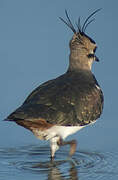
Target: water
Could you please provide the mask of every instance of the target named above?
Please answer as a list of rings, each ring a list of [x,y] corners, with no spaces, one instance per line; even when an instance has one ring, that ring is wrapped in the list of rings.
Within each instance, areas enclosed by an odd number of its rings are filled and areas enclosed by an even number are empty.
[[[66,147],[60,149],[56,154],[55,161],[53,162],[50,161],[50,155],[49,146],[28,145],[28,146],[19,147],[13,148],[0,148],[0,180],[27,180],[25,179],[32,180],[40,180],[38,179],[44,180],[48,179],[49,180],[60,180],[64,179],[81,180],[87,180],[92,179],[101,180],[117,180],[118,178],[118,152],[104,152],[106,153],[98,152],[93,152],[83,151],[85,150],[78,151],[73,155],[73,159],[69,159],[68,156],[68,152]]]

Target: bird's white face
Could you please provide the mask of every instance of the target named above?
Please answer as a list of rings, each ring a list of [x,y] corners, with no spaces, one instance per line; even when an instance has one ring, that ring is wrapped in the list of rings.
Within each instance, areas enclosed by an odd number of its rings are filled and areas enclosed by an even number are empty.
[[[75,64],[76,67],[75,68],[78,66],[79,66],[79,68],[87,69],[91,69],[91,68],[93,61],[99,61],[95,54],[96,49],[97,47],[95,42],[89,37],[86,34],[82,33],[84,34],[76,33],[78,34],[74,34],[71,41],[70,42],[70,58],[71,64]]]

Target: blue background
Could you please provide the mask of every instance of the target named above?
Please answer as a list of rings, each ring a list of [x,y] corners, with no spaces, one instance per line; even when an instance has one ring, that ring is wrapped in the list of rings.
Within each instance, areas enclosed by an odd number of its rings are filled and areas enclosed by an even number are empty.
[[[86,149],[92,149],[104,151],[109,150],[109,151],[118,149],[117,136],[118,127],[117,114],[118,110],[117,105],[118,97],[117,93],[118,85],[117,69],[118,65],[117,55],[118,49],[117,43],[118,41],[117,35],[118,31],[118,1],[94,0],[64,0],[60,1],[56,0],[12,0],[1,0],[0,3],[0,146],[15,146],[34,143],[39,143],[39,141],[28,131],[14,123],[1,121],[6,117],[19,106],[20,106],[31,91],[39,85],[47,80],[52,79],[62,74],[67,70],[69,53],[69,41],[73,34],[58,18],[60,16],[64,18],[65,16],[64,10],[67,9],[70,17],[74,23],[80,15],[82,23],[95,9],[102,8],[100,12],[96,14],[96,21],[91,24],[87,29],[86,32],[91,38],[95,40],[98,46],[96,54],[100,58],[100,63],[94,63],[92,70],[103,90],[105,98],[104,112],[98,122],[94,125],[83,129],[74,136],[78,139],[79,147]]]

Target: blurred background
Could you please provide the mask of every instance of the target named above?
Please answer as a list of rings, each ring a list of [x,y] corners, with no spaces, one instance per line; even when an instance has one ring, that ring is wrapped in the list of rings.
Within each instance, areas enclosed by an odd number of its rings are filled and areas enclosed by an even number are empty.
[[[18,107],[22,104],[25,99],[32,91],[34,89],[42,83],[50,79],[52,79],[64,73],[68,69],[69,47],[69,41],[73,34],[70,29],[61,22],[59,18],[60,16],[65,18],[65,10],[66,8],[73,23],[75,23],[80,15],[81,19],[81,22],[84,22],[85,18],[98,8],[102,8],[102,10],[95,15],[96,20],[87,28],[86,33],[97,43],[98,47],[96,54],[100,59],[99,63],[95,62],[92,69],[104,93],[105,101],[103,114],[97,123],[80,131],[75,135],[81,149],[104,151],[117,151],[118,147],[117,139],[118,133],[117,107],[118,95],[117,96],[118,88],[118,69],[117,71],[118,65],[117,55],[118,49],[117,43],[118,37],[117,35],[118,31],[118,1],[94,0],[65,0],[61,1],[55,0],[11,0],[1,0],[0,3],[0,147],[12,147],[30,144],[41,143],[30,132],[12,122],[7,122],[1,121],[5,118]]]

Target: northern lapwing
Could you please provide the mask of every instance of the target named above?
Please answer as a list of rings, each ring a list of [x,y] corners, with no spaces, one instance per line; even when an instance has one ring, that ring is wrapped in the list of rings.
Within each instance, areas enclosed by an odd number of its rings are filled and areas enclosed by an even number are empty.
[[[76,150],[76,140],[64,141],[66,137],[78,131],[84,127],[95,122],[100,116],[102,112],[103,108],[103,94],[101,89],[95,77],[91,71],[92,63],[95,61],[99,61],[95,54],[97,47],[95,41],[86,34],[85,35],[85,31],[88,26],[94,19],[90,18],[101,9],[97,9],[99,10],[94,11],[91,15],[87,17],[82,26],[81,26],[79,17],[77,24],[77,30],[73,25],[68,15],[67,11],[65,11],[66,15],[66,20],[60,18],[74,33],[72,38],[69,43],[70,51],[69,62],[69,66],[66,72],[62,75],[54,79],[48,81],[42,84],[33,91],[26,99],[22,105],[6,118],[6,120],[15,122],[19,125],[24,127],[31,131],[37,137],[42,140],[49,140],[51,148],[51,159],[53,159],[57,150],[58,150],[60,146],[70,144],[70,150],[69,155],[72,156]]]

